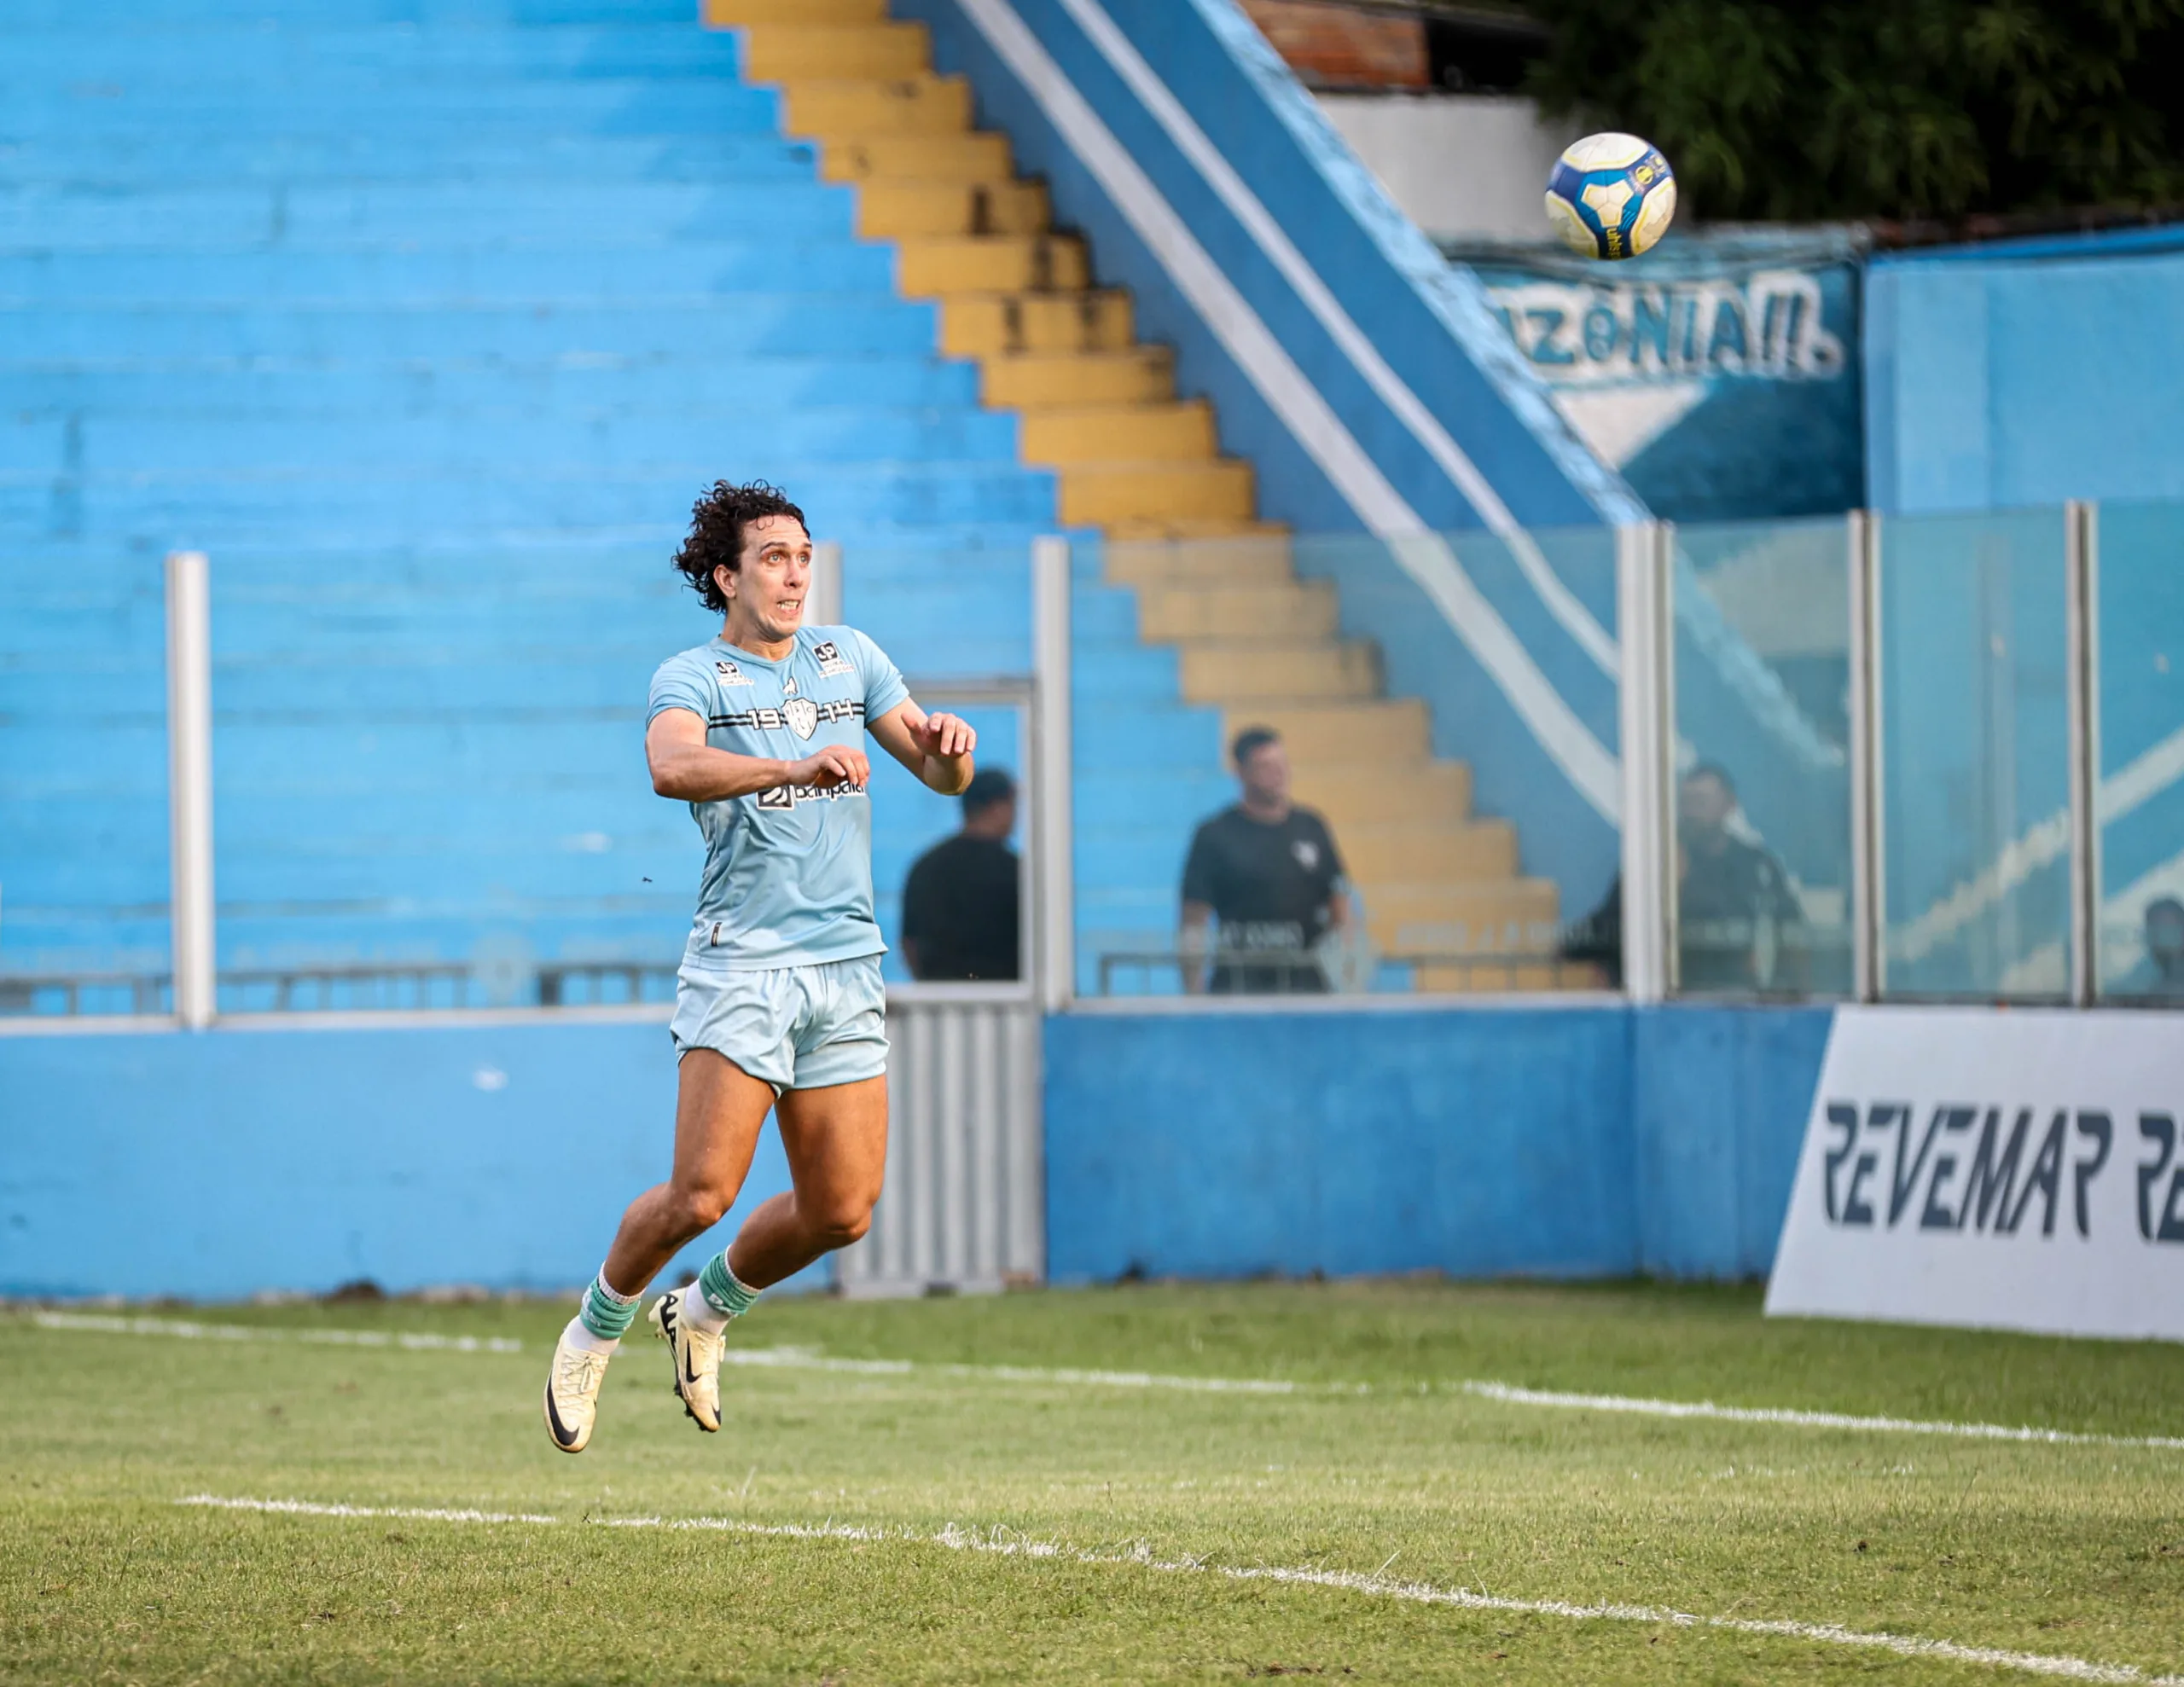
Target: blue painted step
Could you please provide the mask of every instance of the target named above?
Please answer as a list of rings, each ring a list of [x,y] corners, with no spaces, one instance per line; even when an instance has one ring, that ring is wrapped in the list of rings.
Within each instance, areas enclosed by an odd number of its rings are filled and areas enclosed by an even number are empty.
[[[822,274],[835,287],[850,258],[828,247],[851,245],[855,200],[850,188],[786,179],[717,187],[691,183],[552,184],[491,183],[292,185],[79,189],[61,186],[0,187],[0,252],[84,251],[188,252],[217,251],[362,252],[393,241],[407,247],[559,249],[700,242],[741,233],[746,244],[793,242],[793,249],[775,252],[774,274]],[[757,285],[766,272],[740,270],[715,260],[728,284]],[[654,255],[665,281],[677,266],[665,252]],[[137,293],[156,294],[156,274]],[[886,286],[888,271],[882,266],[873,286]]]
[[[164,136],[92,131],[28,137],[9,132],[0,118],[0,183],[145,186],[271,182],[445,182],[553,179],[569,182],[674,181],[709,183],[811,177],[818,158],[816,146],[770,132],[744,131],[658,137],[570,133],[554,128],[521,134],[466,132],[421,134],[348,130],[299,135],[199,134],[182,150]]]
[[[835,356],[880,351],[929,354],[937,342],[933,307],[864,293],[745,293],[727,309],[718,304],[622,310],[493,305],[410,310],[349,308],[271,311],[239,308],[156,310],[0,308],[0,361],[58,362],[180,357],[543,359],[655,358],[793,354]],[[829,278],[814,275],[815,289]]]

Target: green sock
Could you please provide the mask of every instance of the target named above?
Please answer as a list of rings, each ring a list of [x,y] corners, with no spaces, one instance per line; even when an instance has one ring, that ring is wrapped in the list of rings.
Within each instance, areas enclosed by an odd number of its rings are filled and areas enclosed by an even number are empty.
[[[604,1341],[618,1341],[626,1331],[636,1315],[642,1295],[623,1297],[607,1283],[602,1270],[585,1291],[579,1314],[582,1324],[592,1335]]]
[[[699,1292],[707,1305],[723,1319],[740,1316],[753,1304],[758,1293],[742,1284],[728,1267],[725,1251],[710,1259],[697,1278]]]

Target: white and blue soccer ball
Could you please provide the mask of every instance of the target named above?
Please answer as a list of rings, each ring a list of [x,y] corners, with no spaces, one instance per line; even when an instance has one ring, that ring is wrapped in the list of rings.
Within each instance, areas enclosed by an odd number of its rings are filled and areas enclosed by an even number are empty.
[[[1548,218],[1565,243],[1579,255],[1605,260],[1619,260],[1641,254],[1657,243],[1673,219],[1676,200],[1676,184],[1669,164],[1659,150],[1641,137],[1613,132],[1589,136],[1565,148],[1551,173],[1544,201]]]

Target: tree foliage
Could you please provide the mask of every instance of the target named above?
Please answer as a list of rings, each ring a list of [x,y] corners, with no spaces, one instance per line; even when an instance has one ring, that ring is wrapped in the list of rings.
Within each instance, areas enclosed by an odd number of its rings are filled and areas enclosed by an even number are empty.
[[[1551,44],[1531,69],[1528,85],[1551,114],[1587,116],[1645,136],[1664,148],[1702,214],[1715,218],[1949,217],[2079,206],[2172,204],[2184,196],[2184,0],[1839,0],[1839,3],[1739,3],[1739,0],[1533,0],[1530,10],[1551,26]]]

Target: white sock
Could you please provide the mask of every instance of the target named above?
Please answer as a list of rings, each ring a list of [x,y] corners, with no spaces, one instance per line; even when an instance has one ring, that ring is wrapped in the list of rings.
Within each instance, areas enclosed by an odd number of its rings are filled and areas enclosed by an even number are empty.
[[[729,1315],[715,1309],[702,1294],[699,1281],[694,1278],[680,1291],[678,1316],[685,1322],[695,1328],[714,1335],[721,1333],[730,1321]]]
[[[595,1335],[585,1326],[580,1316],[572,1319],[563,1332],[563,1341],[577,1350],[612,1356],[619,1347],[619,1338],[603,1338]]]

